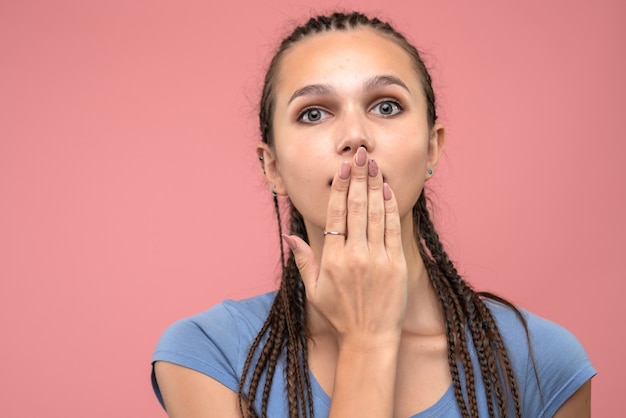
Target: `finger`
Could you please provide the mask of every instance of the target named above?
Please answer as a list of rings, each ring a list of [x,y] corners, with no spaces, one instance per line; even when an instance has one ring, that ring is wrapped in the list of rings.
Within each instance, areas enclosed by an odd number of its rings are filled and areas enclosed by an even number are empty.
[[[342,235],[331,234],[325,235],[325,248],[336,249],[345,245],[345,236],[347,232],[346,220],[347,208],[347,199],[350,181],[351,171],[351,163],[345,160],[340,166],[332,182],[327,212],[327,216],[325,230],[341,234]]]
[[[388,253],[392,257],[397,256],[402,254],[401,227],[397,201],[393,192],[388,183],[383,183],[383,196],[385,212],[384,243]]]
[[[373,248],[384,245],[385,221],[385,209],[383,197],[383,184],[382,175],[379,171],[378,165],[376,161],[372,159],[368,163],[368,188],[367,209],[368,213],[367,220],[367,237],[370,247]]]
[[[348,233],[347,240],[355,242],[366,242],[367,236],[367,208],[368,204],[367,197],[368,170],[367,157],[367,150],[363,147],[359,147],[354,157],[354,162],[351,173],[347,201],[347,229]]]
[[[303,281],[308,296],[313,296],[315,293],[317,283],[317,279],[319,275],[319,265],[311,248],[306,242],[296,235],[281,235],[284,241],[292,252],[297,266]]]

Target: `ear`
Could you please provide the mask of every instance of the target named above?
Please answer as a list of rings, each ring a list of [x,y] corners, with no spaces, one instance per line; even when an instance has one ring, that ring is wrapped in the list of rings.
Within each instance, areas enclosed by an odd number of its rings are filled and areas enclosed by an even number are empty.
[[[429,139],[427,167],[426,179],[428,180],[433,176],[441,156],[445,147],[445,129],[443,125],[439,123],[436,123],[431,130]]]
[[[267,184],[268,184],[270,191],[275,193],[278,195],[286,195],[285,188],[278,167],[275,151],[267,144],[261,141],[257,145],[256,150],[260,165]]]

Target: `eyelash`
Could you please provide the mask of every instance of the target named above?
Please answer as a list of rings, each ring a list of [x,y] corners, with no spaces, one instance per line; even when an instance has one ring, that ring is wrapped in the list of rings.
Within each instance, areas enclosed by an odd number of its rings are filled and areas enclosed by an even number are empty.
[[[395,113],[389,115],[385,115],[379,112],[378,114],[384,118],[389,118],[395,116],[399,113],[403,111],[403,107],[398,101],[390,99],[386,99],[381,101],[371,108],[374,109],[385,103],[391,104],[395,109]],[[300,122],[311,124],[318,122],[319,121],[304,121],[304,118],[307,113],[313,110],[318,111],[322,113],[328,114],[329,112],[319,107],[312,106],[304,109],[299,113],[296,119]]]
[[[391,104],[395,109],[396,111],[397,112],[391,115],[387,115],[379,114],[383,117],[387,118],[395,116],[399,113],[403,111],[403,107],[398,101],[390,99],[386,99],[381,101],[372,107],[372,109],[374,109],[385,103]]]
[[[313,107],[308,107],[304,109],[299,113],[297,117],[297,121],[300,122],[312,124],[317,122],[319,121],[311,121],[307,122],[303,120],[305,115],[309,112],[313,110],[316,110],[320,112],[328,114],[329,112],[319,107],[311,106]]]

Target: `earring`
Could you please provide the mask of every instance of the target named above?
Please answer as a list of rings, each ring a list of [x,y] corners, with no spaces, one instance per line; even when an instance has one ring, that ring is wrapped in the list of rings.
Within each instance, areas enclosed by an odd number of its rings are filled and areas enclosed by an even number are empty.
[[[428,172],[429,175],[432,175],[433,174],[433,170],[431,169],[429,169]]]
[[[273,184],[272,189],[272,193],[273,197],[276,197],[277,195],[275,191],[277,186],[275,185],[277,184]]]

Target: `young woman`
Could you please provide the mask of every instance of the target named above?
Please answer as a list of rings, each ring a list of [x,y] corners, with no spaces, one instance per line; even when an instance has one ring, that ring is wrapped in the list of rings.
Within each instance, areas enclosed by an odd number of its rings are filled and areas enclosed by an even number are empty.
[[[445,128],[438,122],[430,77],[416,49],[386,23],[355,13],[313,18],[283,41],[267,72],[260,105],[261,142],[257,146],[260,165],[274,195],[279,231],[290,254],[284,254],[280,290],[240,302],[226,301],[208,311],[173,324],[162,337],[154,355],[153,386],[170,417],[446,417],[585,417],[590,415],[590,380],[595,372],[579,342],[563,328],[514,307],[495,296],[476,293],[461,279],[443,248],[429,216],[423,185],[434,175],[445,144]],[[290,209],[289,231],[282,235],[279,200],[284,200]]]

